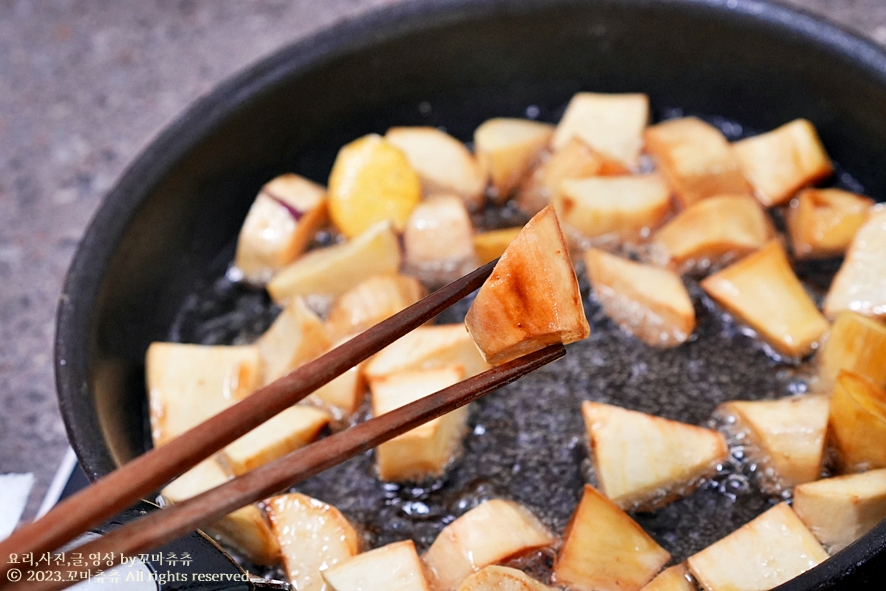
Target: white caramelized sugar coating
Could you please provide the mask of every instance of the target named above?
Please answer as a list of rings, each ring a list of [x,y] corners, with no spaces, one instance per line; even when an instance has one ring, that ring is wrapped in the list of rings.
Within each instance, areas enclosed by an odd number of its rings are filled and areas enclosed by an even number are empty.
[[[800,192],[796,198],[792,200],[786,214],[786,219],[794,255],[799,259],[813,259],[833,257],[844,254],[858,230],[866,222],[870,210],[874,204],[873,200],[863,196],[837,189],[807,189]]]
[[[481,167],[489,177],[498,202],[505,200],[529,172],[532,166],[548,146],[554,130],[553,125],[523,119],[495,118],[486,121],[475,130],[474,137],[475,153]]]
[[[816,359],[819,365],[819,374],[826,384],[834,384],[841,370],[847,370],[853,373],[868,377],[880,386],[886,386],[886,323],[851,311],[841,311],[836,317],[826,341]]]
[[[311,442],[328,423],[330,418],[326,412],[317,408],[303,405],[295,405],[283,411],[225,447],[219,455],[219,459],[235,477],[241,475],[257,467],[281,457]]]
[[[464,368],[465,378],[471,377],[489,369],[489,365],[483,358],[463,324],[447,324],[445,325],[423,326],[405,335],[378,353],[367,362],[364,372],[365,376],[369,379],[399,372],[437,368],[449,365],[458,365]]]
[[[653,256],[657,263],[681,271],[696,269],[705,269],[734,261],[753,251],[763,247],[775,234],[766,213],[756,199],[747,195],[717,195],[692,204],[658,230],[651,240]]]
[[[650,230],[658,227],[671,208],[670,189],[659,174],[595,177],[583,179],[563,180],[553,202],[560,220],[566,225],[578,231],[582,236],[593,239],[612,235],[623,241],[637,241]]]
[[[772,131],[738,141],[733,144],[734,150],[740,161],[745,175],[754,187],[757,198],[766,206],[778,205],[787,201],[801,188],[829,176],[833,170],[829,159],[812,123],[803,119],[797,119]]]
[[[355,335],[390,317],[418,301],[427,295],[427,291],[419,280],[411,276],[395,273],[387,273],[373,276],[361,282],[340,296],[331,308],[327,317],[326,327],[331,338],[336,340]]]
[[[209,534],[233,548],[251,562],[260,565],[273,565],[279,563],[281,555],[280,545],[258,507],[254,505],[247,505],[223,517],[212,525],[202,528]],[[179,503],[218,486],[229,480],[229,476],[215,459],[210,458],[198,464],[166,486],[160,493],[168,503]]]
[[[440,192],[457,194],[470,209],[477,209],[482,206],[486,179],[480,166],[464,144],[446,133],[434,127],[395,127],[388,129],[384,139],[403,152],[420,178],[424,194],[428,195]]]
[[[336,565],[322,572],[322,576],[332,591],[430,591],[421,561],[411,540],[407,540],[386,545],[355,556]]]
[[[627,510],[659,508],[695,490],[704,478],[712,474],[727,457],[727,446],[723,437],[719,432],[605,404],[587,401],[581,406],[601,492],[621,508]]]
[[[345,243],[311,251],[278,273],[267,285],[267,289],[274,301],[280,303],[299,295],[317,295],[337,297],[362,281],[377,274],[396,273],[399,269],[402,259],[398,237],[389,222],[379,222],[357,237]]]
[[[877,206],[871,210],[868,220],[857,232],[847,252],[845,260],[832,282],[825,301],[824,312],[830,319],[843,310],[851,310],[864,315],[886,319],[886,241],[886,206]]]
[[[652,154],[665,177],[684,207],[712,196],[726,194],[750,194],[751,189],[742,172],[740,162],[723,134],[715,127],[695,117],[689,117],[662,122],[648,128],[644,135],[647,151]]]
[[[757,331],[764,340],[781,353],[792,356],[804,356],[813,350],[829,326],[794,273],[781,244],[775,240],[739,261],[700,282],[703,289],[724,308]]]
[[[770,478],[764,478],[764,489],[776,492],[820,478],[822,469],[825,439],[829,413],[829,400],[827,396],[809,395],[775,400],[753,401],[730,401],[721,406],[722,412],[736,416],[740,428],[747,429],[750,440],[759,451],[758,460],[773,473]]]
[[[686,568],[682,563],[668,568],[663,571],[645,586],[640,591],[697,591],[697,586],[691,581],[690,576]]]
[[[485,567],[533,550],[552,545],[555,539],[532,513],[517,503],[498,499],[485,502],[464,514],[442,530],[424,557],[433,587],[436,591],[448,591],[456,589],[460,582],[470,574]]]
[[[637,591],[652,579],[670,558],[669,553],[657,544],[630,516],[591,486],[586,484],[583,496],[573,516],[554,567],[554,583],[579,591]]]
[[[557,127],[552,143],[555,150],[563,149],[573,137],[580,139],[601,155],[615,160],[625,167],[633,170],[638,168],[639,155],[643,145],[642,134],[649,118],[649,100],[645,94],[618,94],[578,93],[572,97],[562,118]]]
[[[831,406],[829,423],[831,440],[837,452],[840,465],[843,472],[855,472],[886,467],[886,390],[866,378],[844,370],[839,375],[831,399]]]
[[[869,531],[886,517],[886,468],[860,474],[840,476],[799,485],[794,492],[793,510],[822,544],[832,554],[838,552]]]
[[[188,344],[155,342],[149,346],[146,356],[145,369],[153,443],[156,447],[162,445],[229,407],[251,393],[261,385],[262,364],[259,348],[253,345],[245,346],[211,346]]]
[[[406,272],[414,275],[430,285],[442,285],[453,281],[475,269],[478,263],[473,241],[474,230],[463,201],[459,197],[448,195],[439,195],[427,199],[417,206],[408,220],[403,236]]]
[[[474,236],[473,241],[479,264],[485,264],[499,257],[504,253],[508,246],[521,231],[522,227],[513,227],[479,233]]]
[[[556,343],[566,344],[586,338],[591,331],[585,316],[577,281],[565,241],[552,206],[548,206],[529,221],[498,261],[491,275],[480,289],[465,318],[465,325],[488,363],[497,365]]]
[[[636,336],[649,345],[660,347],[673,347],[685,342],[695,329],[695,311],[688,293],[679,276],[670,271],[632,261],[595,249],[590,249],[585,254],[586,268],[594,293],[608,315],[624,330]]]
[[[421,201],[421,181],[405,154],[398,148],[376,134],[368,134],[346,145],[339,150],[329,176],[329,213],[332,222],[346,237],[354,238],[366,232],[376,223],[388,221],[400,232],[414,207]]]
[[[551,202],[563,180],[585,178],[598,175],[627,174],[628,170],[616,162],[608,160],[598,154],[579,138],[573,137],[565,146],[555,151],[544,161],[537,166],[521,186],[516,198],[517,206],[528,215],[533,215]]]
[[[495,565],[485,567],[464,579],[458,587],[458,591],[555,591],[551,588],[533,579],[521,571],[513,568]]]
[[[296,174],[286,174],[277,177],[263,186],[250,209],[240,231],[234,263],[248,281],[254,283],[265,283],[280,269],[290,263],[302,253],[326,219],[326,189]]]
[[[687,559],[688,567],[703,588],[709,591],[767,591],[814,567],[829,557],[818,542],[787,504],[781,503],[717,542]]]
[[[457,450],[464,431],[469,412],[466,405],[426,423],[377,446],[375,453],[379,478],[384,481],[421,480],[429,476],[441,475]],[[369,384],[372,396],[373,416],[380,416],[459,382],[465,373],[461,366],[447,366],[441,368],[391,374],[370,379]]]
[[[261,353],[264,366],[264,383],[269,384],[323,353],[330,346],[330,340],[322,321],[309,309],[300,297],[296,297],[287,304],[272,324],[256,343]]]
[[[337,508],[318,500],[299,493],[291,493],[274,497],[266,501],[267,513],[274,533],[280,544],[283,566],[288,579],[298,591],[322,591],[326,588],[320,573],[358,554],[361,546],[360,539],[353,527]]]

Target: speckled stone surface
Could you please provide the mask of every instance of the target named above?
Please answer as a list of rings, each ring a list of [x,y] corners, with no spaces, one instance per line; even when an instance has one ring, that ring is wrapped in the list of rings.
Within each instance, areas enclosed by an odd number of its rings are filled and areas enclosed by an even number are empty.
[[[252,62],[335,21],[351,17],[393,0],[254,1],[226,0],[157,0],[153,1],[69,0],[41,3],[22,0],[0,2],[0,473],[30,471],[36,474],[36,484],[26,515],[33,515],[65,450],[66,438],[56,404],[52,368],[52,346],[55,307],[63,275],[79,239],[102,196],[141,149],[191,102],[211,90],[214,85]],[[793,4],[825,16],[886,45],[886,3],[881,0],[789,0]]]

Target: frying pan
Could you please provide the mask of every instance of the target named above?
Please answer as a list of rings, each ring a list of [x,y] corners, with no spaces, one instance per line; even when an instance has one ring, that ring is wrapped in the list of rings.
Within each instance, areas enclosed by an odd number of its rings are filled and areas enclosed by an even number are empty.
[[[880,199],[886,192],[886,55],[873,45],[803,12],[755,0],[429,0],[400,3],[333,27],[277,53],[246,70],[191,107],[140,155],[109,193],[90,224],[69,270],[59,305],[56,345],[56,373],[61,411],[72,444],[86,473],[95,480],[148,447],[143,358],[150,341],[203,336],[227,342],[248,333],[201,333],[200,294],[221,284],[242,221],[260,185],[281,172],[294,171],[324,183],[338,147],[360,135],[395,125],[435,125],[464,140],[488,117],[532,114],[554,122],[574,91],[648,92],[657,119],[685,111],[732,123],[729,130],[770,129],[799,116],[814,121],[832,158],[842,165],[837,181]],[[693,344],[695,353],[650,353],[612,332],[590,302],[591,322],[603,337],[573,361],[569,378],[558,371],[542,372],[537,388],[580,387],[591,397],[698,423],[723,399],[772,397],[784,385],[761,380],[772,362],[759,352],[751,361],[741,334],[715,344]],[[783,586],[786,591],[873,587],[886,563],[886,521],[832,559]],[[262,296],[224,288],[210,310],[231,315],[245,306],[257,308],[254,332],[274,314]],[[517,420],[524,409],[489,405],[474,421]],[[606,375],[593,375],[580,361],[604,358]],[[663,517],[640,521],[655,535]],[[333,485],[320,479],[311,493]]]

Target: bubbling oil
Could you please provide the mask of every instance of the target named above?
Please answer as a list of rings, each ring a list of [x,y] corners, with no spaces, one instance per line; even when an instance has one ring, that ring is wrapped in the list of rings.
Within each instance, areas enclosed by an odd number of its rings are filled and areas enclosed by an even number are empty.
[[[696,332],[682,346],[665,349],[651,348],[618,328],[592,295],[580,263],[579,281],[591,333],[587,340],[569,345],[567,356],[474,403],[460,454],[442,477],[416,483],[388,483],[377,480],[372,452],[362,454],[296,486],[295,490],[336,506],[363,533],[366,549],[409,538],[423,553],[445,526],[483,501],[504,497],[526,506],[557,536],[563,536],[586,482],[596,483],[580,409],[584,400],[607,403],[679,421],[730,431],[723,419],[712,418],[715,408],[726,401],[770,399],[803,393],[814,386],[811,363],[778,355],[707,297],[692,278],[686,279],[698,316]],[[694,492],[656,511],[631,513],[638,523],[671,554],[675,564],[728,534],[782,500],[782,494],[763,494],[758,482],[760,466],[745,440],[733,434],[729,439],[729,458]],[[208,344],[238,344],[254,341],[270,324],[279,312],[264,290],[248,288],[225,276],[199,286],[184,304],[168,335],[170,340]],[[839,264],[798,263],[798,275],[816,299],[823,294]],[[510,205],[473,215],[478,228],[493,229],[524,224],[526,217]],[[547,582],[554,556],[549,550],[521,557],[513,563]],[[440,315],[438,323],[462,323],[472,300],[468,297]],[[750,134],[742,125],[719,118],[706,118],[733,140]],[[850,176],[838,169],[837,185],[860,189]],[[681,110],[659,110],[660,118],[684,115]],[[368,417],[368,403],[364,403],[355,420]],[[259,571],[280,579],[280,569]],[[335,242],[335,236],[321,236],[320,244]]]

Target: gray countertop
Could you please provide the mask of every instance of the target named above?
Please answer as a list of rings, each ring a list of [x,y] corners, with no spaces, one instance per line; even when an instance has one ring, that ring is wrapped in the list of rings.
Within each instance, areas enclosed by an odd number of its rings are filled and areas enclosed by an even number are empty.
[[[251,1],[211,0],[63,0],[44,2],[0,0],[0,472],[34,472],[37,480],[26,515],[33,515],[66,448],[66,436],[57,408],[51,363],[55,308],[63,276],[78,241],[101,198],[140,150],[191,102],[246,65],[328,24],[397,0]],[[793,4],[825,16],[886,45],[886,3],[882,0],[789,0]]]

